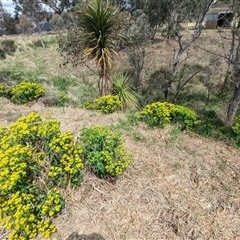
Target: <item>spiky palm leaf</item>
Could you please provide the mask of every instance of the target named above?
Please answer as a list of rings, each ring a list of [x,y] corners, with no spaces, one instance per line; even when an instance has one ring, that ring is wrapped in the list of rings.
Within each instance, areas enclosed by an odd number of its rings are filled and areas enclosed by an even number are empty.
[[[119,98],[122,104],[122,110],[125,110],[129,108],[138,108],[139,106],[139,104],[138,95],[133,91],[131,83],[128,76],[126,75],[118,74],[113,76],[113,94],[117,95]]]

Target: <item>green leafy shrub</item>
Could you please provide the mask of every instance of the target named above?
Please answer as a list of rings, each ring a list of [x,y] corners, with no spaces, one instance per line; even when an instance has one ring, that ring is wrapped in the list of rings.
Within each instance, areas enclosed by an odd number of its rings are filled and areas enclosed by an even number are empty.
[[[102,178],[108,175],[114,177],[122,175],[124,170],[128,167],[132,160],[132,154],[128,153],[125,147],[120,133],[113,131],[106,127],[95,126],[90,128],[84,128],[81,133],[79,139],[83,149],[83,153],[85,158],[86,163],[87,163],[98,177]]]
[[[169,124],[171,121],[170,115],[170,111],[168,105],[168,103],[162,102],[157,102],[150,104],[146,105],[144,109],[136,114],[136,117],[141,120],[145,122],[146,122],[149,127],[153,127],[157,126],[162,128]]]
[[[45,88],[39,84],[31,82],[26,82],[24,81],[12,87],[11,92],[11,99],[14,103],[19,104],[24,104],[37,99],[44,95],[45,91]]]
[[[0,225],[10,231],[9,239],[13,240],[35,238],[40,232],[46,239],[57,230],[51,221],[65,206],[65,202],[58,187],[65,187],[70,183],[74,188],[81,184],[83,164],[81,158],[82,150],[80,146],[74,142],[73,134],[69,132],[60,133],[60,123],[46,115],[44,119],[37,113],[31,113],[26,116],[21,117],[7,128],[2,126],[0,129],[0,195],[1,199],[0,204]]]
[[[0,97],[5,97],[6,93],[6,87],[2,84],[0,84]]]
[[[183,129],[188,128],[188,129],[192,128],[198,124],[199,124],[200,120],[199,122],[197,115],[194,111],[189,109],[189,108],[179,105],[172,104],[168,104],[169,110],[170,108],[170,113],[171,121],[174,122],[180,123]]]
[[[71,100],[70,99],[67,94],[66,94],[63,92],[59,92],[57,96],[57,98],[56,105],[60,107],[63,107],[69,105]]]
[[[10,98],[10,89],[3,84],[0,84],[0,97],[3,97]]]
[[[236,135],[236,142],[240,147],[240,116],[239,114],[236,118],[236,121],[232,128],[234,132]]]
[[[115,111],[120,109],[121,107],[121,103],[118,96],[111,95],[108,95],[95,99],[93,103],[85,103],[84,105],[86,109],[96,110],[101,113],[105,114],[114,112]]]
[[[0,59],[2,60],[6,59],[6,54],[3,49],[0,48]]]
[[[1,43],[1,48],[5,54],[9,54],[10,55],[14,54],[17,48],[17,46],[15,44],[14,40],[10,39],[6,39],[8,40],[3,40]]]
[[[136,114],[137,118],[146,122],[148,126],[153,127],[157,126],[162,128],[172,122],[179,123],[180,123],[183,129],[187,128],[191,128],[198,124],[200,122],[199,121],[195,112],[185,107],[165,102],[154,102],[156,103],[149,104],[141,111]]]

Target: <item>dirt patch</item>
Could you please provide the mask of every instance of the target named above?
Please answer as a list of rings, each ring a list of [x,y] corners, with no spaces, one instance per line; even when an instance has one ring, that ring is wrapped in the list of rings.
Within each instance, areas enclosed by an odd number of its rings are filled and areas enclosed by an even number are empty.
[[[161,130],[151,130],[140,124],[135,130],[143,137],[137,142],[133,140],[133,136],[126,132],[124,136],[128,149],[133,152],[134,160],[131,165],[126,171],[114,184],[97,178],[89,173],[85,172],[82,186],[76,191],[67,188],[63,193],[67,200],[67,207],[54,221],[59,231],[50,238],[54,240],[79,239],[81,234],[101,237],[107,240],[135,240],[184,239],[240,239],[240,174],[240,154],[238,150],[222,142],[185,133],[173,134],[174,126]],[[8,125],[19,117],[33,111],[43,114],[50,114],[61,122],[62,131],[69,130],[77,134],[82,127],[88,127],[94,125],[108,125],[117,124],[120,118],[124,118],[124,114],[118,113],[103,115],[82,109],[70,108],[47,108],[36,102],[30,106],[16,106],[6,99],[0,98],[0,125]],[[39,236],[37,240],[43,239]]]

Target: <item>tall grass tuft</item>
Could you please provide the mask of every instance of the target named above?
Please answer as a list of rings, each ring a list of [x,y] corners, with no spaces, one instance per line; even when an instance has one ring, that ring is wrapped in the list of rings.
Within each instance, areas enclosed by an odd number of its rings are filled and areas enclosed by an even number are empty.
[[[122,104],[122,110],[131,109],[131,108],[135,108],[135,109],[139,107],[139,102],[137,94],[136,94],[132,88],[131,83],[128,76],[126,75],[120,74],[116,74],[115,76],[114,74],[112,78],[113,82],[113,94],[118,96]]]

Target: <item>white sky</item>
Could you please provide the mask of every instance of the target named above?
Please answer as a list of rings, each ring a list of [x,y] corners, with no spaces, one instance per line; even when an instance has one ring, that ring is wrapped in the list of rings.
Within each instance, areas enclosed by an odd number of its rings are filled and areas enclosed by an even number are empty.
[[[11,13],[9,14],[14,14],[14,5],[13,5],[11,0],[2,0],[2,2],[3,8],[7,10],[7,12]]]
[[[3,8],[12,15],[14,15],[14,10],[15,6],[12,2],[12,0],[1,0],[2,2]]]

